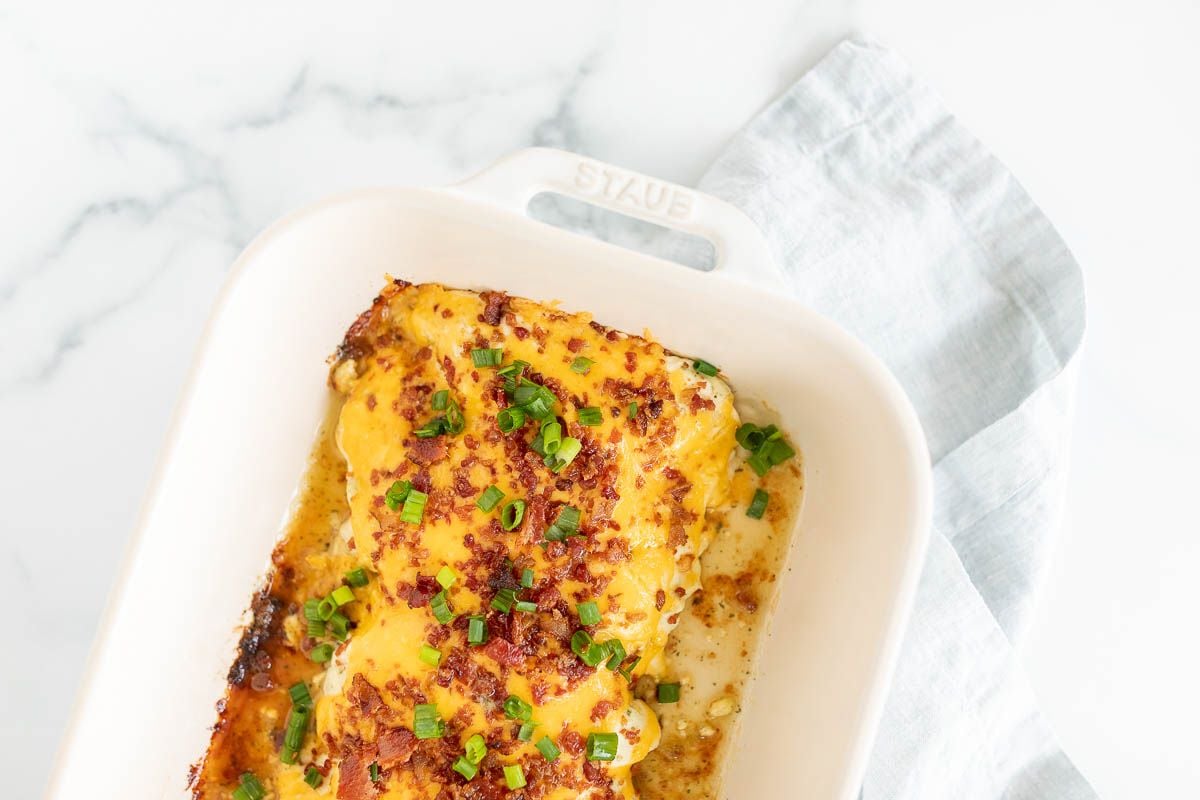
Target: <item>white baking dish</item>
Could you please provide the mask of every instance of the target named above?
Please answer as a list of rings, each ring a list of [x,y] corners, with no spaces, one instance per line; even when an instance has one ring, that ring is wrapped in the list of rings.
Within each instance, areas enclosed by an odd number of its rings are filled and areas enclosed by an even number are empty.
[[[261,235],[239,259],[213,313],[99,636],[47,796],[59,800],[95,797],[184,798],[187,769],[205,748],[236,641],[236,628],[286,516],[327,402],[325,358],[381,285],[383,273],[460,287],[492,287],[590,312],[603,323],[638,333],[648,327],[666,346],[719,363],[740,395],[763,399],[778,411],[806,459],[807,499],[728,783],[730,798],[848,798],[856,792],[874,735],[923,556],[930,515],[930,468],[920,425],[899,386],[874,357],[833,324],[769,287],[778,278],[757,229],[743,214],[711,197],[563,152],[528,149],[454,188],[388,188],[344,194],[283,220]],[[717,270],[702,273],[559,230],[524,215],[530,197],[548,189],[709,238],[717,248]]]

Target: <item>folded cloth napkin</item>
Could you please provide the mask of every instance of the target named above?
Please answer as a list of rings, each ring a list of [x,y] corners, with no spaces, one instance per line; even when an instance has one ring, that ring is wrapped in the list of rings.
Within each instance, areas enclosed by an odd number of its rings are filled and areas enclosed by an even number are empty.
[[[1080,270],[1062,240],[1012,175],[965,130],[895,54],[866,41],[846,40],[742,131],[704,177],[699,187],[744,209],[765,232],[794,295],[863,339],[893,370],[916,406],[928,438],[935,476],[934,532],[905,642],[862,791],[863,798],[964,799],[1095,798],[1092,789],[1054,743],[1013,653],[1027,626],[1061,514],[1073,370],[1069,368],[1083,335],[1085,311]]]

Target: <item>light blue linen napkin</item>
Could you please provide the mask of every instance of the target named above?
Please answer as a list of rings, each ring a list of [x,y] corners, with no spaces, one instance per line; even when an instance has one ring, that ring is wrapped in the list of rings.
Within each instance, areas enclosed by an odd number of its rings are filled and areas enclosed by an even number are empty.
[[[858,335],[889,365],[909,393],[924,424],[935,469],[935,528],[916,603],[862,792],[864,798],[1083,800],[1096,795],[1054,742],[1013,653],[1029,623],[1060,517],[1074,370],[1069,368],[1084,333],[1085,308],[1080,270],[1062,240],[1012,175],[966,131],[896,55],[867,41],[843,42],[739,134],[705,176],[699,187],[742,208],[762,227],[796,297]]]

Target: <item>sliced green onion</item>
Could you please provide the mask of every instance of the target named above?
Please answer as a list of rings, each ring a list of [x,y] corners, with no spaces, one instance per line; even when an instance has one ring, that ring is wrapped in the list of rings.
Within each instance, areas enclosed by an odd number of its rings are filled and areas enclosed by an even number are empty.
[[[404,503],[403,509],[400,515],[401,521],[413,524],[420,524],[428,498],[426,493],[413,489],[409,493]]]
[[[378,762],[373,762],[368,766],[369,780],[373,783],[378,783],[380,776],[380,768]]]
[[[529,443],[529,449],[541,456],[545,457],[546,455],[543,446],[543,438],[540,429],[536,436]]]
[[[514,790],[526,787],[526,780],[522,768],[519,764],[512,764],[510,765],[505,765],[503,769],[506,785],[510,790]]]
[[[516,590],[509,588],[500,588],[496,593],[490,603],[490,607],[502,613],[509,613],[516,599]]]
[[[519,359],[499,368],[497,374],[504,377],[509,377],[520,376],[524,369],[530,365],[529,363]]]
[[[593,639],[587,631],[583,630],[577,630],[573,635],[570,643],[572,651],[578,656],[583,657],[586,653],[588,649],[593,643]]]
[[[611,655],[606,664],[606,668],[611,671],[616,671],[628,655],[621,641],[614,639],[605,643]]]
[[[423,644],[420,649],[419,654],[421,661],[435,668],[439,666],[442,654],[440,650],[426,644]]]
[[[618,733],[593,733],[589,734],[586,747],[586,756],[589,761],[613,761],[617,755]]]
[[[414,435],[418,438],[432,438],[440,435],[446,432],[447,427],[446,418],[443,416],[431,420],[413,431]]]
[[[470,353],[474,367],[499,367],[503,359],[503,349],[499,348],[474,348]]]
[[[464,746],[464,754],[468,761],[473,765],[478,765],[486,755],[487,751],[487,747],[484,737],[477,733],[470,737],[466,742]]]
[[[332,596],[327,596],[319,601],[318,606],[318,618],[323,621],[327,621],[336,611],[337,607],[337,603],[333,600]]]
[[[537,723],[532,721],[525,721],[520,727],[518,731],[517,738],[521,741],[528,742],[532,740],[533,733],[537,726]]]
[[[433,395],[431,403],[433,410],[439,411],[443,411],[447,408],[449,400],[449,391],[445,389],[436,391]]]
[[[552,739],[547,736],[543,736],[536,744],[535,746],[547,761],[552,762],[558,758],[561,752]]]
[[[496,415],[497,426],[502,433],[508,434],[520,428],[524,425],[526,417],[524,410],[516,405],[502,410]]]
[[[353,591],[350,587],[342,585],[338,587],[331,593],[330,598],[340,607],[349,603],[353,602],[357,599]]]
[[[476,504],[478,508],[485,512],[490,512],[504,499],[505,495],[500,489],[493,485],[488,487],[477,500]]]
[[[553,455],[558,452],[562,441],[562,429],[560,424],[556,421],[549,421],[544,423],[541,429],[542,441],[542,450],[545,455]]]
[[[329,661],[332,657],[334,650],[333,644],[321,644],[311,648],[309,655],[311,661],[318,663],[324,663]]]
[[[456,401],[450,400],[446,410],[444,426],[447,432],[453,435],[460,434],[465,427],[465,420],[460,407]]]
[[[308,765],[305,770],[304,775],[304,780],[306,784],[315,789],[322,783],[322,774],[312,765]]]
[[[680,698],[680,683],[658,683],[656,692],[657,702],[665,704],[670,704],[677,703]]]
[[[547,464],[554,473],[558,473],[572,462],[579,453],[582,446],[580,441],[572,437],[568,437],[563,439],[557,453],[552,456],[546,456]]]
[[[592,601],[578,603],[576,607],[581,624],[585,626],[598,625],[601,620],[601,615],[596,602]]]
[[[408,496],[411,490],[411,482],[406,480],[399,480],[394,482],[385,494],[385,502],[389,509],[393,511],[398,509]]]
[[[364,568],[359,567],[345,574],[344,578],[351,587],[360,588],[367,586],[369,582],[369,578]]]
[[[308,621],[307,630],[307,636],[314,639],[323,637],[326,633],[326,623],[320,620]]]
[[[769,495],[766,491],[756,488],[752,501],[746,511],[747,516],[756,519],[762,519],[768,505]]]
[[[435,704],[417,704],[414,709],[413,733],[419,739],[428,739],[441,738],[445,732],[445,723],[439,714]]]
[[[303,608],[303,613],[306,620],[310,622],[317,621],[321,621],[321,617],[319,613],[319,608],[320,600],[313,598],[305,601]]]
[[[526,507],[526,501],[517,499],[509,502],[502,507],[500,517],[501,527],[506,531],[511,531],[516,529],[521,524]]]
[[[241,774],[240,779],[240,787],[245,793],[249,800],[263,800],[266,794],[265,790],[257,777],[252,772],[246,772]]]
[[[603,419],[601,411],[598,407],[585,407],[578,410],[578,420],[581,425],[592,427],[601,425]]]
[[[558,516],[555,521],[544,533],[544,538],[549,541],[561,541],[570,536],[577,534],[580,520],[580,510],[572,506],[566,505],[561,508]]]
[[[610,656],[610,652],[606,644],[602,644],[595,642],[591,642],[580,658],[587,666],[596,667],[608,660]]]
[[[770,445],[765,445],[757,451],[747,458],[747,463],[759,477],[763,477],[771,467],[767,454],[763,451]]]
[[[574,359],[569,368],[574,372],[580,374],[587,374],[591,367],[595,362],[587,357],[579,356]]]
[[[349,625],[350,619],[340,612],[336,612],[331,617],[328,623],[329,629],[333,636],[339,641],[343,641],[347,638],[349,631]]]
[[[641,661],[641,657],[636,657],[631,663],[620,669],[616,672],[621,675],[628,681],[632,681],[633,677],[632,674]]]
[[[240,786],[233,790],[230,796],[231,800],[252,800],[251,796]],[[292,763],[286,761],[284,763]]]
[[[451,608],[445,591],[441,591],[433,596],[430,601],[431,610],[438,622],[444,625],[448,624],[453,621],[456,616]]]
[[[289,694],[292,704],[298,706],[312,707],[313,701],[310,692],[306,683],[302,682],[298,682],[289,688]]]
[[[468,781],[472,780],[478,773],[478,767],[470,762],[465,756],[460,756],[454,763],[452,768],[461,775]]]
[[[693,364],[693,368],[699,373],[711,377],[717,375],[719,371],[717,367],[710,363],[700,359],[696,359]]]
[[[468,619],[468,625],[467,640],[470,645],[483,645],[487,640],[487,628],[485,616],[470,616]]]
[[[449,589],[455,583],[457,576],[453,569],[445,564],[436,575],[436,581],[445,589]]]
[[[531,720],[533,710],[531,705],[515,695],[509,695],[504,702],[503,707],[507,718],[525,721]]]
[[[535,578],[534,571],[530,568],[526,568],[522,570],[519,582],[521,587],[526,588],[533,588]]]
[[[759,448],[766,439],[766,435],[761,427],[753,423],[747,422],[738,427],[735,433],[735,437],[738,443],[744,448],[753,452]]]
[[[516,611],[524,613],[536,613],[538,609],[536,602],[526,601],[519,601],[515,603],[514,607]]]
[[[294,706],[289,715],[285,730],[284,743],[285,747],[294,753],[300,749],[307,729],[309,717],[309,708],[305,706]]]
[[[629,419],[633,419],[637,416],[638,410],[638,404],[635,400],[628,405],[627,411]]]
[[[767,458],[772,466],[777,465],[795,456],[796,452],[789,443],[782,439],[776,439],[770,443],[771,447],[767,454]]]

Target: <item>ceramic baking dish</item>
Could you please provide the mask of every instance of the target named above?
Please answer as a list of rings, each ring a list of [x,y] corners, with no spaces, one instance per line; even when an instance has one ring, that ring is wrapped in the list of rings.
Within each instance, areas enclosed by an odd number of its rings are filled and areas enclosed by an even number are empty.
[[[495,288],[592,312],[599,321],[634,333],[649,328],[666,346],[719,363],[740,396],[760,399],[776,409],[805,456],[807,497],[727,783],[730,798],[849,798],[856,792],[871,747],[923,556],[930,515],[930,473],[923,435],[903,391],[880,363],[840,328],[773,289],[779,279],[758,229],[737,210],[703,194],[564,152],[540,149],[519,152],[460,185],[437,189],[383,188],[338,196],[275,224],[240,255],[210,320],[101,630],[47,796],[58,800],[92,797],[182,798],[189,765],[204,752],[249,595],[261,579],[328,405],[325,358],[381,285],[384,273],[459,287]],[[718,266],[706,274],[562,230],[527,217],[528,200],[544,190],[559,193],[711,240]]]

